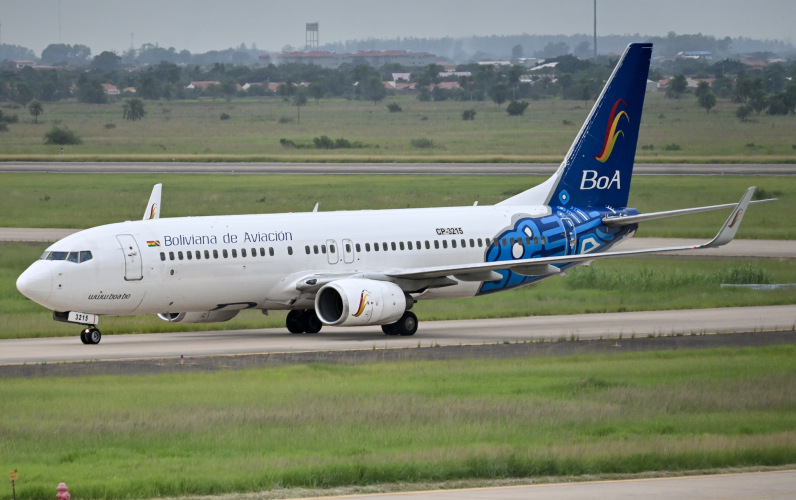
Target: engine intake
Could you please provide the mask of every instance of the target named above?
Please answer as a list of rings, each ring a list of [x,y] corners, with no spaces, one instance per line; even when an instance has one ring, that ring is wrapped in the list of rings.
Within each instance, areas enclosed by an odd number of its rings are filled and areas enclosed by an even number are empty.
[[[406,310],[406,297],[402,289],[393,283],[373,280],[352,278],[334,281],[323,286],[316,295],[315,302],[315,310],[318,317],[324,324],[335,326],[381,325],[394,323],[400,318]]]
[[[156,315],[162,320],[175,323],[205,323],[222,322],[230,320],[238,314],[239,310],[231,310],[225,311],[220,310],[216,311],[194,312],[170,313],[161,313]]]

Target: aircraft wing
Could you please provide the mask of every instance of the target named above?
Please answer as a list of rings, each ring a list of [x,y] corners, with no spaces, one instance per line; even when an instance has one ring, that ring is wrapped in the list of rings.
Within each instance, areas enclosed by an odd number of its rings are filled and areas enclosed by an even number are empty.
[[[750,187],[745,193],[740,202],[722,206],[735,208],[712,241],[699,245],[667,247],[626,251],[581,254],[516,260],[479,263],[463,265],[440,266],[411,269],[390,270],[384,273],[386,277],[396,279],[431,279],[454,275],[458,279],[480,281],[492,272],[509,269],[521,275],[532,276],[554,274],[561,271],[553,265],[623,257],[697,249],[718,247],[726,244],[733,240],[751,200],[756,187]]]

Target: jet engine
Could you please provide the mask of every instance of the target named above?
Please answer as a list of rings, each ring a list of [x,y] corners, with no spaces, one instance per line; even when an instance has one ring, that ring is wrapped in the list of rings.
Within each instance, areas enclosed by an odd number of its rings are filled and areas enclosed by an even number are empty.
[[[175,323],[205,323],[222,322],[230,320],[238,314],[239,310],[220,310],[216,311],[194,312],[172,313],[161,313],[156,315],[162,320]]]
[[[337,326],[385,325],[398,321],[406,310],[407,301],[403,290],[395,284],[390,282],[353,278],[334,281],[323,286],[316,295],[315,302],[315,310],[318,317],[324,324]]]

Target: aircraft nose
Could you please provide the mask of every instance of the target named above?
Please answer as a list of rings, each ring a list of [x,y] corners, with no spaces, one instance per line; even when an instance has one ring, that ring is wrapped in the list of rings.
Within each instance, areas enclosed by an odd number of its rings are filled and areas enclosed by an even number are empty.
[[[44,305],[48,299],[50,295],[52,287],[52,274],[49,268],[41,262],[36,262],[20,275],[16,283],[17,288],[23,295],[40,304]]]

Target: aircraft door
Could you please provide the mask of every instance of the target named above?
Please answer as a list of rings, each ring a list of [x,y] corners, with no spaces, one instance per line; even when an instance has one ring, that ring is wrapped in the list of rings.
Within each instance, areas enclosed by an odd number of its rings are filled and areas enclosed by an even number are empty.
[[[135,281],[143,279],[142,268],[142,261],[138,245],[133,236],[128,234],[121,234],[116,236],[121,246],[123,252],[125,263],[125,280],[130,281]]]
[[[339,261],[339,257],[337,244],[335,240],[327,240],[326,243],[328,260],[329,264],[335,264]]]
[[[567,217],[563,217],[562,222],[567,243],[567,250],[566,254],[574,254],[576,251],[576,242],[577,238],[575,226],[571,219]]]
[[[342,250],[344,262],[349,264],[354,262],[354,249],[352,241],[348,239],[342,240],[343,246]]]

